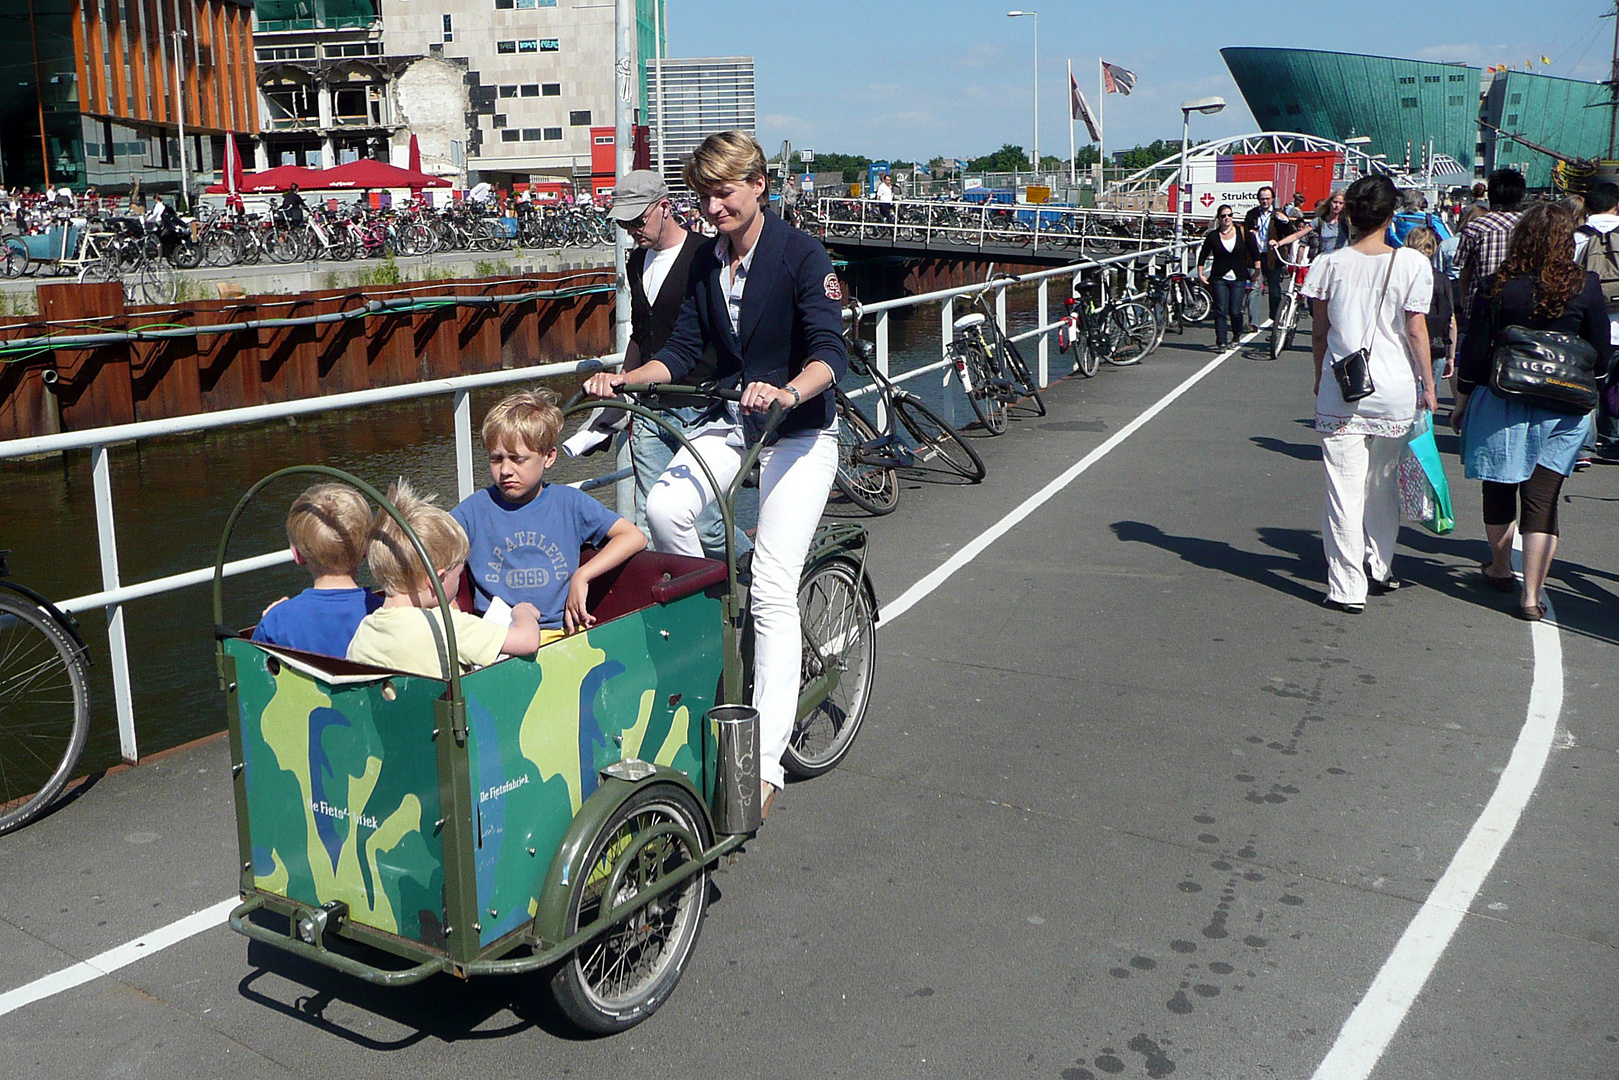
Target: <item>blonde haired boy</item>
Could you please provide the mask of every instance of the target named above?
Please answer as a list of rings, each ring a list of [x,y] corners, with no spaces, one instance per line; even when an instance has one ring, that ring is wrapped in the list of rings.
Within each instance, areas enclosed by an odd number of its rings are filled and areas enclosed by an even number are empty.
[[[576,488],[544,482],[544,473],[555,462],[563,418],[552,393],[540,391],[511,394],[491,408],[480,429],[494,483],[467,498],[451,512],[470,540],[469,568],[475,608],[483,612],[496,597],[513,606],[526,602],[538,609],[547,640],[594,624],[586,606],[589,582],[613,569],[646,546],[645,536],[635,525]],[[581,545],[589,543],[600,550],[584,567],[579,562]]]
[[[440,679],[449,678],[448,649],[433,579],[435,575],[452,601],[457,594],[468,551],[467,537],[451,515],[432,504],[432,496],[419,496],[403,478],[390,488],[388,496],[421,543],[433,565],[431,576],[399,524],[384,511],[377,514],[367,563],[386,596],[380,608],[361,621],[346,654],[350,660]],[[452,609],[450,613],[456,640],[457,661],[463,670],[492,664],[501,655],[532,655],[541,644],[538,613],[530,604],[517,604],[513,608],[510,628]]]
[[[327,482],[312,486],[295,499],[287,515],[286,530],[294,561],[312,575],[312,586],[291,599],[279,601],[264,613],[253,633],[254,641],[325,655],[344,656],[359,623],[380,604],[380,598],[357,585],[354,574],[365,555],[372,514],[364,496],[345,483]]]

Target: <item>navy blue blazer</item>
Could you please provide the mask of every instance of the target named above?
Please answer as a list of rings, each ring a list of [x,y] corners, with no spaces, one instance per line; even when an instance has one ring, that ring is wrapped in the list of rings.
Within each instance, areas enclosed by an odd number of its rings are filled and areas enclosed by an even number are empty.
[[[739,333],[733,332],[721,278],[721,265],[715,256],[716,238],[706,242],[694,252],[683,306],[672,334],[654,358],[667,365],[673,382],[680,382],[702,361],[705,345],[712,345],[718,358],[717,379],[729,388],[757,380],[784,387],[811,359],[823,361],[840,380],[847,371],[847,346],[842,333],[841,288],[826,250],[817,240],[790,226],[767,208],[742,295]],[[830,389],[803,401],[787,414],[778,430],[781,435],[830,426],[835,416],[835,398]]]

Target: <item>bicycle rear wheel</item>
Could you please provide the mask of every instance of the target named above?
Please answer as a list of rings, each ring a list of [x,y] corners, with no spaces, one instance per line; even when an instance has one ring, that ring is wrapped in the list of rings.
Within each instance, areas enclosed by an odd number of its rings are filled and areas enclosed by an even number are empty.
[[[898,482],[893,467],[862,460],[858,453],[864,445],[880,437],[859,410],[849,405],[840,394],[837,408],[839,455],[835,484],[844,495],[867,512],[879,516],[892,512],[897,505],[899,494]]]
[[[966,370],[964,385],[969,405],[981,424],[992,434],[998,435],[1006,431],[1009,423],[1007,402],[996,385],[1000,378],[998,367],[981,345],[974,342],[965,347],[963,359]]]
[[[76,642],[48,614],[24,597],[0,592],[0,835],[22,826],[43,812],[70,778],[84,748],[89,726],[90,698],[83,654]]]
[[[985,477],[987,470],[979,454],[961,438],[957,431],[935,412],[917,400],[897,396],[889,405],[900,425],[904,427],[916,444],[915,457],[930,462],[935,460],[967,479],[978,481]]]
[[[1182,294],[1181,310],[1183,321],[1192,324],[1197,324],[1207,318],[1212,308],[1212,297],[1209,289],[1200,282],[1187,279],[1180,283]]]
[[[1129,366],[1140,362],[1152,349],[1156,343],[1157,325],[1149,308],[1138,302],[1130,301],[1111,307],[1102,316],[1105,332],[1113,343],[1113,348],[1104,358],[1116,366]]]

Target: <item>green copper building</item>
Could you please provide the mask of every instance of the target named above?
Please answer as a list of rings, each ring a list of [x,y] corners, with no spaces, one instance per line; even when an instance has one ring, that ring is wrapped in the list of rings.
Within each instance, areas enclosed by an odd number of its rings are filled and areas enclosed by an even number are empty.
[[[1400,167],[1408,159],[1416,169],[1431,138],[1434,152],[1447,154],[1469,170],[1477,165],[1481,69],[1464,65],[1303,49],[1231,47],[1220,52],[1260,128],[1269,131],[1292,131],[1340,141],[1353,137],[1370,137],[1367,154],[1385,154],[1390,163]]]
[[[1368,154],[1383,154],[1391,164],[1419,169],[1428,143],[1480,177],[1499,167],[1519,168],[1531,189],[1552,188],[1555,159],[1494,133],[1492,125],[1573,158],[1609,158],[1612,93],[1607,85],[1514,70],[1491,72],[1460,64],[1303,49],[1231,47],[1220,52],[1260,128],[1269,131],[1291,131],[1341,141],[1354,137],[1369,137]]]

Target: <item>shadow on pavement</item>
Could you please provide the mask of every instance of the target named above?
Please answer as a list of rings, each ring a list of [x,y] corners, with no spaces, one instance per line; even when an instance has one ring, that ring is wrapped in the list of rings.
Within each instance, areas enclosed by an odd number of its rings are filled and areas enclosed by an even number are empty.
[[[1325,581],[1325,566],[1318,534],[1301,530],[1259,529],[1261,541],[1287,555],[1274,555],[1245,551],[1221,541],[1170,534],[1151,524],[1135,521],[1120,521],[1110,525],[1120,541],[1148,544],[1176,554],[1185,561],[1203,568],[1241,577],[1310,603],[1318,603],[1324,592],[1315,582]]]
[[[1319,462],[1321,458],[1321,449],[1319,444],[1305,444],[1293,443],[1267,436],[1254,436],[1249,440],[1263,449],[1282,454],[1302,461]]]

